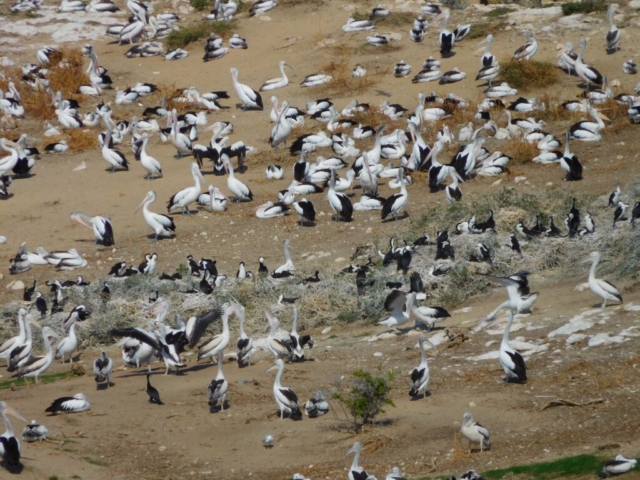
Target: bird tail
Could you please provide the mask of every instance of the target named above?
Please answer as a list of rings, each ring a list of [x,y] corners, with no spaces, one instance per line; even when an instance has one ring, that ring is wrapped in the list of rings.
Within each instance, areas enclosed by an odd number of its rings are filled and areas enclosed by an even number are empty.
[[[301,409],[297,406],[293,408],[292,408],[290,417],[294,420],[302,420],[302,414]]]
[[[413,386],[412,386],[409,392],[409,395],[412,397],[416,396],[418,393],[417,389]]]

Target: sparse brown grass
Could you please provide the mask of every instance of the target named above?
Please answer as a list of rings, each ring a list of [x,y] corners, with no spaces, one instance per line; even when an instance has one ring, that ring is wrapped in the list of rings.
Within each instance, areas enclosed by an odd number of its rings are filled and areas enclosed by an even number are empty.
[[[388,44],[380,46],[374,46],[366,43],[357,49],[356,53],[360,55],[373,54],[380,54],[396,52],[404,48],[399,43],[391,40]]]
[[[535,143],[530,143],[526,141],[521,141],[521,139],[510,139],[504,146],[502,150],[504,153],[512,157],[512,159],[509,163],[510,167],[514,165],[520,165],[531,162],[534,157],[538,156],[540,152]]]
[[[342,44],[331,48],[336,60],[322,66],[319,70],[334,77],[332,81],[316,88],[314,90],[330,95],[342,95],[346,94],[355,95],[360,94],[370,89],[377,81],[377,72],[368,72],[365,77],[355,78],[351,75],[353,66],[351,61],[353,51],[347,46]]]
[[[604,104],[598,107],[598,110],[610,120],[604,120],[606,125],[606,132],[614,133],[615,134],[633,126],[629,119],[627,106],[618,104],[615,100],[611,99]]]
[[[496,31],[500,31],[506,26],[506,22],[502,21],[485,21],[473,24],[469,33],[467,37],[469,39],[476,39],[483,38],[490,34],[494,34]]]
[[[79,152],[92,149],[96,149],[98,145],[97,135],[93,131],[86,129],[73,129],[66,131],[66,135],[69,149],[75,152]]]
[[[399,12],[391,11],[387,17],[380,17],[373,19],[377,25],[383,26],[404,27],[408,25],[412,25],[417,14],[410,12]]]
[[[500,80],[508,83],[512,88],[516,88],[520,90],[525,90],[546,88],[555,84],[559,81],[559,71],[556,66],[548,62],[530,61],[519,61],[511,59],[501,62],[500,75]]]
[[[71,49],[61,48],[62,59],[56,64],[49,68],[49,78],[51,81],[51,88],[55,91],[61,91],[64,98],[72,98],[77,96],[78,89],[81,85],[90,83],[89,77],[85,72],[82,52],[78,49]]]
[[[22,89],[22,104],[25,109],[25,114],[30,117],[34,117],[41,120],[53,119],[55,116],[55,108],[52,103],[52,98],[50,94],[42,90],[35,91],[31,89]]]

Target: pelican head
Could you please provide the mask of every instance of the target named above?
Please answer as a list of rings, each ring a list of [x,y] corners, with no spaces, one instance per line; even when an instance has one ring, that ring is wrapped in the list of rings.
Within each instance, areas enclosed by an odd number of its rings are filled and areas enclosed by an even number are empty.
[[[359,453],[362,451],[363,447],[361,443],[359,442],[355,442],[351,448],[346,454],[347,456],[351,454]]]
[[[139,205],[134,212],[135,213],[147,203],[152,203],[156,200],[157,195],[155,191],[149,191],[145,197]]]
[[[88,228],[93,228],[91,224],[91,221],[90,217],[85,214],[81,211],[75,211],[70,214],[70,219],[77,222],[82,225]]]
[[[20,420],[26,423],[29,423],[23,416],[11,407],[8,406],[6,402],[2,401],[0,401],[0,414],[4,414],[5,413],[14,416],[15,418]]]
[[[274,364],[269,368],[267,369],[265,373],[268,372],[282,368],[284,368],[284,363],[282,359],[277,359]]]
[[[284,61],[280,61],[279,64],[281,68],[285,67],[290,69],[293,70],[293,67],[292,67]]]

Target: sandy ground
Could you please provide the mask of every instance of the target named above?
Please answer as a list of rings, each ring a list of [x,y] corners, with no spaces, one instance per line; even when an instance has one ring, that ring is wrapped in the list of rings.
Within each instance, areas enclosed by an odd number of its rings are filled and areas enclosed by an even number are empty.
[[[483,332],[452,348],[440,347],[431,361],[430,397],[412,402],[406,393],[410,369],[417,363],[416,336],[408,335],[368,342],[382,327],[335,327],[326,335],[311,331],[318,341],[308,362],[288,366],[283,380],[304,401],[319,388],[331,391],[339,379],[358,367],[398,369],[394,404],[383,417],[390,422],[355,436],[339,430],[335,415],[295,423],[277,420],[268,357],[247,369],[224,365],[230,387],[228,411],[210,415],[206,403],[206,387],[215,374],[215,366],[191,364],[180,377],[156,375],[152,379],[166,405],[162,407],[147,404],[144,376],[118,369],[111,389],[97,392],[90,376],[7,390],[2,397],[26,416],[48,425],[53,441],[24,447],[24,478],[104,478],[107,474],[121,478],[283,478],[298,471],[314,478],[344,478],[351,460],[343,455],[355,439],[368,444],[361,463],[380,477],[395,464],[412,477],[495,468],[586,452],[612,456],[621,451],[630,457],[639,454],[637,403],[638,368],[637,339],[588,349],[584,341],[567,347],[564,337],[547,338],[547,334],[591,307],[596,299],[588,292],[574,294],[574,286],[586,278],[576,278],[557,285],[536,285],[541,294],[533,315],[522,320],[531,327],[513,333],[529,342],[548,343],[548,349],[529,358],[530,380],[525,386],[503,386],[497,360],[467,361],[496,348],[500,337]],[[372,238],[382,244],[408,222],[382,224],[377,213],[356,213],[353,224],[332,223],[325,194],[311,198],[321,216],[315,228],[299,228],[294,217],[257,220],[253,208],[289,184],[294,156],[270,153],[268,112],[240,112],[233,92],[227,110],[209,115],[209,122],[231,120],[236,128],[231,141],[242,140],[259,151],[248,158],[249,170],[241,176],[257,197],[252,204],[232,205],[225,214],[199,213],[191,217],[176,216],[177,239],[153,243],[141,215],[132,212],[150,188],[159,192],[153,209],[160,212],[171,194],[192,183],[187,159],[173,160],[174,149],[153,139],[149,151],[163,163],[165,178],[147,183],[141,166],[132,162],[131,171],[108,174],[99,151],[41,157],[30,179],[17,179],[10,188],[15,197],[0,203],[0,231],[9,241],[0,247],[0,261],[8,264],[21,242],[51,250],[77,248],[90,262],[81,272],[58,273],[46,266],[20,276],[21,281],[71,278],[79,273],[92,280],[104,276],[116,259],[137,263],[151,250],[159,253],[159,271],[171,271],[189,255],[217,258],[220,272],[234,273],[240,260],[255,270],[261,255],[273,269],[281,260],[281,241],[288,237],[301,253],[322,250],[332,254],[321,261],[296,263],[299,270],[312,274],[318,266],[328,270],[340,268],[354,247]],[[129,60],[122,56],[126,48],[101,39],[92,43],[119,89],[143,81],[207,90],[232,90],[229,67],[238,67],[241,81],[255,88],[277,74],[277,61],[285,60],[294,67],[289,88],[273,93],[297,106],[324,95],[299,87],[300,80],[331,62],[334,50],[317,46],[328,38],[359,52],[350,59],[376,74],[373,87],[356,98],[377,106],[385,98],[413,110],[418,92],[456,93],[476,102],[482,95],[473,80],[479,64],[476,39],[461,42],[454,57],[443,61],[443,71],[457,66],[468,74],[467,80],[445,88],[431,84],[413,85],[408,77],[396,80],[390,72],[393,64],[404,58],[417,74],[425,57],[437,54],[436,25],[431,26],[424,44],[410,43],[405,27],[380,28],[404,35],[395,51],[361,50],[366,34],[344,34],[341,29],[353,5],[340,1],[320,5],[280,6],[265,18],[240,18],[238,32],[250,43],[247,51],[232,50],[225,58],[204,64],[201,60],[202,44],[191,45],[189,58],[171,64],[159,58]],[[538,191],[552,184],[582,192],[602,194],[618,183],[628,189],[637,174],[637,128],[609,134],[599,144],[571,144],[585,165],[585,181],[565,184],[559,166],[517,165],[500,185],[514,185],[515,176],[528,177],[517,189]],[[589,24],[588,60],[623,84],[619,91],[631,91],[637,79],[621,74],[622,61],[639,56],[637,16],[626,23],[621,53],[605,56],[603,14]],[[454,442],[462,415],[468,409],[491,430],[495,445],[491,452],[469,455]],[[95,248],[89,231],[69,221],[68,213],[79,209],[112,217],[117,248]],[[444,326],[463,333],[505,297],[499,290],[489,296],[472,300]],[[42,412],[54,398],[84,391],[92,403],[91,413],[48,418]],[[612,316],[593,326],[588,334],[620,332],[639,323],[638,311],[609,307]],[[540,60],[555,61],[556,44],[580,39],[581,31],[560,29],[538,35]],[[444,205],[444,194],[429,195],[423,180],[409,188],[409,218],[417,218],[425,206]],[[524,40],[520,27],[497,32],[494,53],[506,59]],[[10,55],[17,65],[33,60],[36,49],[52,42],[48,34],[36,34],[24,49]],[[477,179],[462,187],[468,202],[494,190],[494,179]],[[552,94],[564,100],[578,94],[575,78],[564,77]],[[541,410],[548,401],[559,398],[579,402],[600,398],[604,401],[584,407],[559,407]],[[263,170],[271,161],[285,166],[286,180],[265,182]],[[454,12],[451,26],[482,18],[472,7],[465,13]],[[88,372],[98,351],[83,351],[80,360]],[[265,433],[276,436],[275,448],[264,450],[260,441]],[[571,121],[549,125],[549,131],[561,136]],[[16,300],[21,293],[0,288],[2,301]],[[332,97],[339,110],[354,97],[346,94]],[[640,299],[631,283],[624,304]],[[227,191],[224,177],[208,176],[212,183]],[[431,144],[436,132],[428,128],[423,137]],[[373,6],[371,2],[354,4],[362,12]],[[545,91],[520,92],[526,97],[541,96]],[[305,131],[322,129],[309,119]],[[5,271],[0,287],[14,279]],[[490,139],[486,146],[496,150],[500,143]],[[38,140],[35,123],[26,122]],[[118,360],[119,352],[109,347],[109,354]],[[69,368],[56,363],[51,372]],[[84,160],[86,170],[73,171]],[[536,33],[546,23],[535,21]],[[127,117],[143,110],[130,108]]]

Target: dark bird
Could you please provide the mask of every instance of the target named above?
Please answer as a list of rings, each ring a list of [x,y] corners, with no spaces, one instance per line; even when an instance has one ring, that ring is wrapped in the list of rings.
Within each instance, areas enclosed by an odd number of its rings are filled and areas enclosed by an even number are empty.
[[[510,242],[508,246],[514,251],[518,253],[518,254],[522,256],[522,254],[519,242],[515,234],[511,233],[509,237]]]
[[[35,304],[37,309],[43,317],[47,314],[47,304],[45,299],[40,292],[36,292],[36,297]]]
[[[104,302],[108,302],[111,298],[111,294],[109,286],[107,282],[104,282],[103,287],[101,291],[101,297]]]
[[[159,393],[157,389],[150,384],[150,378],[151,374],[147,374],[147,384],[146,393],[148,394],[149,398],[149,402],[152,403],[160,405],[164,405],[165,404],[161,401]]]
[[[197,263],[195,261],[192,255],[188,255],[187,258],[188,262],[188,266],[190,275],[194,276],[199,277],[201,276],[201,272],[199,267]]]
[[[430,238],[426,232],[425,233],[413,242],[413,246],[428,246],[429,244]]]
[[[108,274],[110,276],[112,275],[118,277],[123,277],[125,274],[127,268],[127,264],[123,261],[124,262],[119,262],[113,265]]]
[[[23,294],[23,300],[26,302],[31,302],[33,297],[33,296],[37,290],[37,280],[34,280],[32,286],[30,287],[25,287]]]
[[[624,204],[624,203],[620,201],[617,207],[614,212],[613,227],[615,227],[615,226],[618,221],[622,221],[627,219],[626,216],[626,211],[629,206],[628,204]]]
[[[320,277],[319,276],[319,272],[320,271],[316,270],[314,275],[306,278],[307,279],[304,279],[303,283],[317,283],[321,281]]]
[[[631,214],[630,222],[633,229],[635,226],[635,220],[639,218],[640,218],[640,202],[636,202],[632,211],[632,216]]]

